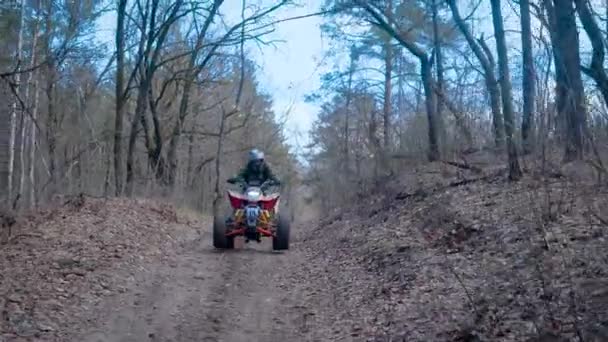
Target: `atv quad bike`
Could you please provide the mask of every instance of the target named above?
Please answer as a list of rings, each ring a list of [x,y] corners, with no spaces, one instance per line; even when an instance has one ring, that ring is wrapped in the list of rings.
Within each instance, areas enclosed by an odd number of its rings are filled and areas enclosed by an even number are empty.
[[[267,182],[259,186],[231,180],[227,181],[232,184],[239,184],[242,192],[231,191],[227,192],[233,212],[226,218],[214,217],[213,232],[213,244],[216,249],[234,249],[234,237],[243,236],[246,242],[254,240],[260,243],[262,237],[271,237],[273,242],[273,250],[287,250],[289,246],[290,225],[286,217],[278,214],[279,194],[266,195],[265,189],[275,184]]]

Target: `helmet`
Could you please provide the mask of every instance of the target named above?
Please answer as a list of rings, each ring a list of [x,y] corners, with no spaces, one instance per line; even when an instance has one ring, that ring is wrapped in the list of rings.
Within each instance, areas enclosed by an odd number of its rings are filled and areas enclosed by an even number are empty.
[[[264,159],[264,153],[261,151],[257,149],[254,149],[249,152],[249,160],[250,162],[259,161],[263,161]]]

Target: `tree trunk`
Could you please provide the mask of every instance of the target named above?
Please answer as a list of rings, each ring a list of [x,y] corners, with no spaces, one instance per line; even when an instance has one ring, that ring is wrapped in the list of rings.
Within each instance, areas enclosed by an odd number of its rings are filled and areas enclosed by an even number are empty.
[[[489,96],[492,113],[493,129],[496,147],[500,149],[503,145],[504,137],[503,133],[504,129],[504,122],[500,107],[500,88],[494,72],[495,66],[491,52],[484,45],[479,46],[483,41],[476,41],[465,22],[461,17],[456,4],[456,0],[447,0],[455,21],[459,29],[465,37],[467,41],[480,63],[484,71],[484,77]]]
[[[534,106],[536,98],[536,85],[532,38],[530,8],[529,0],[520,0],[522,50],[523,76],[523,111],[522,126],[521,130],[524,153],[531,153],[534,144],[533,140]]]
[[[14,201],[15,208],[20,202],[24,196],[25,185],[26,165],[25,152],[27,148],[27,140],[26,140],[28,128],[30,124],[30,120],[25,117],[25,113],[22,112],[23,117],[22,118],[20,132],[20,144],[19,151],[20,165],[19,188],[17,195]],[[27,100],[28,96],[25,96],[25,101],[26,105],[28,102]],[[29,82],[25,84],[27,88],[29,83]]]
[[[187,167],[186,180],[185,182],[186,186],[193,186],[193,181],[192,183],[193,177],[192,178],[193,170],[193,156],[194,140],[194,136],[195,135],[191,134],[188,137],[188,160]]]
[[[168,164],[168,185],[172,188],[175,186],[176,174],[178,166],[177,151],[184,121],[188,113],[188,107],[190,99],[190,95],[195,75],[189,75],[185,81],[178,115],[176,123],[173,130],[168,152],[167,156]],[[193,62],[189,67],[193,68]]]
[[[165,162],[162,153],[164,142],[161,133],[160,121],[152,91],[152,84],[148,88],[148,96],[149,106],[152,118],[153,130],[153,145],[148,144],[148,157],[150,166],[154,172],[155,178],[165,184],[166,184],[165,171],[166,171]],[[142,117],[145,117],[145,111],[143,115]]]
[[[34,102],[32,108],[32,124],[30,138],[29,149],[30,147],[29,156],[29,177],[30,193],[29,198],[30,204],[30,208],[35,208],[38,202],[37,197],[35,177],[36,169],[36,160],[37,132],[37,128],[35,123],[37,119],[38,115],[39,95],[39,72],[40,71],[36,70],[34,76],[34,83],[33,87],[34,95]]]
[[[147,89],[150,85],[147,77],[142,80],[139,88],[134,117],[131,123],[128,145],[126,165],[126,185],[125,192],[127,196],[132,196],[134,191],[134,158],[139,122],[144,119],[145,111],[147,110],[148,100],[147,102],[148,93]],[[144,126],[146,135],[148,134],[147,130]]]
[[[554,53],[556,72],[556,102],[558,115],[565,124],[566,138],[564,160],[569,161],[583,158],[584,152],[584,133],[586,126],[586,110],[583,84],[580,69],[579,41],[576,23],[575,11],[572,0],[544,0],[549,16],[552,34],[551,36]]]
[[[53,23],[52,19],[53,15],[53,1],[48,2],[46,17],[46,77],[47,114],[46,129],[46,136],[49,159],[48,163],[49,179],[48,183],[49,185],[48,196],[55,195],[57,178],[56,177],[56,155],[57,141],[56,132],[58,120],[55,110],[55,88],[56,64],[54,52],[51,47],[53,36]]]
[[[377,135],[378,126],[377,119],[377,114],[375,109],[371,107],[370,116],[368,131],[368,140],[370,141],[372,149],[374,156],[374,163],[373,174],[374,180],[378,180],[380,163],[385,168],[384,161],[384,154],[387,151],[382,151],[381,143]],[[357,165],[357,173],[360,174],[360,165]],[[359,160],[356,164],[360,164]],[[361,179],[358,176],[357,179]]]
[[[352,98],[352,82],[353,76],[355,69],[355,62],[357,58],[351,50],[349,73],[347,84],[346,95],[346,100],[344,108],[344,120],[343,133],[344,137],[343,148],[343,167],[345,175],[348,180],[350,176],[350,149],[349,144],[350,122],[350,109]]]
[[[605,47],[604,38],[600,28],[595,19],[589,4],[588,0],[575,0],[577,12],[585,30],[591,42],[593,50],[590,67],[583,67],[582,69],[587,75],[593,79],[601,92],[605,102],[608,106],[608,75],[604,67],[605,53]]]
[[[393,58],[393,52],[392,39],[388,38],[384,42],[384,59],[385,68],[383,113],[384,127],[384,153],[388,154],[390,150],[390,136],[391,118],[392,96],[392,80]],[[387,17],[392,16],[392,0],[388,0],[386,8],[386,13]]]
[[[215,167],[215,173],[214,194],[213,209],[213,213],[216,217],[220,215],[220,204],[221,200],[220,189],[220,175],[222,158],[223,144],[224,135],[226,119],[226,114],[222,112],[222,116],[220,121],[220,125],[216,150]]]
[[[442,48],[442,44],[439,29],[438,4],[439,0],[432,0],[432,10],[433,32],[433,41],[435,58],[436,72],[436,87],[443,95],[444,91],[444,72]],[[436,114],[440,121],[443,123],[443,101],[436,101]],[[446,127],[443,124],[438,129],[441,133],[441,138],[442,144],[445,144],[447,137]]]
[[[46,134],[49,158],[49,188],[48,195],[51,196],[55,194],[57,178],[56,175],[56,153],[57,143],[56,134],[57,114],[55,111],[55,97],[54,64],[49,62],[49,66],[47,69],[47,84],[46,89],[47,101],[47,111]]]
[[[113,163],[114,161],[115,192],[116,196],[122,195],[123,185],[122,160],[122,145],[123,123],[127,103],[125,84],[125,60],[125,21],[127,0],[119,0],[117,14],[117,28],[115,40],[116,48],[116,78],[115,99],[116,103],[114,129],[114,141],[113,152],[114,156]]]
[[[428,135],[429,143],[428,158],[430,162],[440,160],[440,155],[438,139],[438,122],[436,114],[436,99],[431,66],[429,60],[425,58],[421,60],[421,74],[425,96],[425,101],[428,124]]]
[[[17,99],[13,100],[10,118],[9,148],[8,182],[8,200],[10,204],[13,199],[13,190],[15,151],[16,131],[17,109]],[[17,68],[17,72],[15,76],[16,92],[20,93],[21,86],[20,82],[21,78],[21,72],[20,74],[22,53],[23,37],[24,15],[24,1],[21,0],[20,7],[20,21],[18,33],[16,57]]]
[[[26,196],[25,191],[26,173],[28,173],[27,169],[28,168],[33,169],[34,165],[31,159],[27,168],[26,169],[26,161],[25,156],[28,145],[28,134],[31,130],[30,136],[35,136],[36,124],[33,120],[35,120],[35,116],[34,111],[37,111],[37,91],[38,81],[36,77],[34,89],[35,106],[32,110],[32,118],[24,118],[24,122],[21,133],[21,139],[20,160],[21,164],[20,185],[19,192],[22,197]],[[31,57],[29,67],[32,68],[36,65],[37,55],[38,29],[38,24],[36,21],[33,32],[34,32],[31,50]],[[25,101],[26,107],[30,102],[30,87],[32,79],[37,74],[37,70],[29,73],[25,86]],[[30,139],[29,143],[30,145],[35,142]],[[30,187],[33,187],[33,183],[30,181]],[[29,109],[27,107],[24,111]]]
[[[553,62],[555,69],[555,108],[557,113],[549,112],[547,116],[547,131],[550,131],[552,127],[557,131],[557,135],[561,137],[566,135],[565,119],[562,116],[561,108],[563,108],[564,98],[565,94],[563,85],[565,81],[565,76],[564,65],[561,60],[561,56],[557,53],[557,47],[554,42],[558,42],[559,38],[557,34],[557,26],[556,22],[555,11],[552,0],[542,0],[546,11],[548,22],[548,29],[550,36],[551,44],[547,44],[547,49],[552,48]],[[547,72],[550,70],[549,66]]]
[[[514,118],[512,100],[512,95],[511,82],[509,70],[507,49],[501,9],[501,0],[491,0],[493,22],[496,40],[496,44],[500,76],[500,82],[502,97],[503,110],[505,121],[505,130],[508,150],[509,176],[509,180],[519,180],[522,176],[522,172],[519,164],[517,147],[513,138],[514,128]]]
[[[392,96],[392,75],[393,53],[393,48],[389,39],[385,44],[385,58],[384,101],[383,105],[384,135],[384,153],[389,153],[390,149],[390,136],[391,118]]]

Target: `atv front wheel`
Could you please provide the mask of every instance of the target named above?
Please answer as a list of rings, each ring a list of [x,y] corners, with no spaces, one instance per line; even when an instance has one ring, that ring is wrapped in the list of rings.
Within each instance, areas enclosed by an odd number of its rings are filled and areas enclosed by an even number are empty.
[[[226,236],[227,231],[228,232],[225,221],[222,219],[214,216],[213,231],[213,247],[220,249],[234,249],[234,237],[230,236]]]
[[[284,216],[279,215],[278,219],[278,223],[276,231],[276,235],[273,239],[273,250],[285,250],[289,249],[290,224],[289,220]]]

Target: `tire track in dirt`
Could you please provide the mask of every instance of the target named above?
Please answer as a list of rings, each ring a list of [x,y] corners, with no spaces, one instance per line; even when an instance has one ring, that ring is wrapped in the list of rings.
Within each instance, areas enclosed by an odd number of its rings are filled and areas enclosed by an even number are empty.
[[[218,312],[214,292],[219,290],[219,279],[225,275],[220,268],[219,260],[221,255],[208,253],[204,254],[200,252],[200,247],[193,246],[180,253],[176,259],[163,263],[149,265],[132,277],[128,293],[119,295],[113,300],[105,304],[101,311],[98,329],[77,340],[87,342],[127,342],[194,341],[214,341],[217,329],[217,320],[212,317],[204,317],[208,313],[214,314]]]
[[[271,251],[270,241],[265,241],[260,244],[251,244],[243,249],[225,252],[229,267],[234,270],[226,280],[226,289],[225,296],[230,303],[226,303],[222,330],[219,335],[219,341],[241,342],[256,341],[272,342],[289,341],[303,341],[302,337],[298,332],[298,327],[294,325],[294,294],[281,281],[285,273],[292,272],[289,252],[280,253]]]
[[[254,243],[233,251],[216,251],[210,244],[210,236],[204,234],[201,240],[185,248],[172,260],[148,266],[130,277],[129,291],[118,295],[99,308],[97,328],[74,340],[86,342],[130,342],[199,341],[254,342],[304,341],[298,321],[300,313],[296,304],[297,297],[283,281],[291,271],[291,252],[280,253],[272,252],[270,240],[260,244]]]

